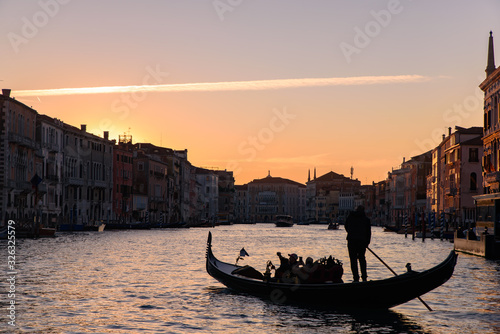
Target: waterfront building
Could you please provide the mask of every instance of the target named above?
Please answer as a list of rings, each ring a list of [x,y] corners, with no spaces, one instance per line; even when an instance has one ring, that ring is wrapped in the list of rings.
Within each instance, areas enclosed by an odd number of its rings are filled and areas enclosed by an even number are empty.
[[[215,170],[214,172],[218,177],[219,198],[218,201],[219,208],[218,209],[218,217],[219,223],[224,224],[226,223],[229,224],[234,222],[235,200],[235,182],[232,171],[223,170]]]
[[[269,172],[267,177],[260,179],[256,179],[248,183],[249,208],[250,220],[253,222],[262,223],[273,222],[277,215],[289,215],[293,217],[296,222],[305,221],[305,203],[306,185],[294,181],[279,177],[272,177]]]
[[[64,195],[63,216],[63,224],[93,225],[102,221],[107,223],[112,217],[113,173],[113,150],[114,142],[109,139],[109,133],[105,130],[102,138],[87,132],[85,123],[79,129],[63,122],[64,140],[63,191]]]
[[[481,233],[487,228],[490,234],[494,234],[497,239],[500,239],[500,68],[495,67],[493,37],[490,31],[488,50],[488,55],[486,71],[486,78],[479,86],[484,93],[484,118],[483,133],[483,156],[482,165],[483,169],[484,195],[475,196],[478,212],[476,226],[477,232]]]
[[[372,224],[379,226],[386,225],[389,221],[390,213],[389,215],[390,210],[389,203],[390,203],[388,199],[389,197],[388,193],[389,187],[387,187],[388,183],[388,180],[384,180],[373,184],[374,200],[372,211],[371,220],[372,218]]]
[[[236,195],[235,202],[235,223],[250,223],[249,206],[248,184],[243,185],[235,185],[235,191]]]
[[[166,223],[167,209],[168,209],[167,200],[167,195],[169,186],[168,169],[168,165],[160,160],[157,156],[153,155],[145,154],[143,150],[138,149],[133,152],[133,185],[132,189],[133,207],[133,218],[140,221],[152,223]]]
[[[432,152],[432,167],[429,180],[428,199],[428,211],[436,213],[444,212],[447,220],[456,226],[471,225],[475,220],[475,208],[473,196],[483,193],[482,178],[482,167],[480,158],[483,154],[482,137],[484,130],[480,127],[463,128],[456,126],[454,133],[449,127],[447,136],[443,135],[443,140]]]
[[[484,118],[482,144],[483,154],[482,164],[483,186],[483,195],[472,196],[476,205],[475,233],[468,232],[464,237],[455,232],[454,245],[455,250],[461,251],[490,258],[500,258],[500,68],[495,68],[494,49],[492,32],[490,31],[486,72],[486,78],[479,86],[484,93]],[[476,180],[471,179],[471,187]],[[473,227],[472,224],[465,227]]]
[[[42,222],[46,222],[50,226],[56,226],[62,223],[63,195],[64,186],[63,179],[64,153],[63,145],[64,131],[64,124],[61,120],[44,115],[38,115],[37,120],[36,140],[39,145],[40,161],[41,165],[38,174],[42,180],[41,183],[47,189],[46,193],[40,194],[39,200],[41,205]]]
[[[193,165],[188,161],[187,154],[187,149],[183,150],[174,150],[172,155],[167,157],[168,161],[172,161],[173,163],[179,165],[178,173],[176,179],[175,187],[179,195],[178,200],[179,204],[180,216],[182,221],[189,221],[195,219],[195,213],[197,210],[196,203],[190,201],[190,194],[195,183],[192,182],[194,175],[192,172]]]
[[[431,153],[430,151],[414,157],[407,161],[403,158],[402,164],[397,168],[388,173],[387,184],[386,200],[390,218],[390,225],[400,228],[404,223],[404,217],[408,217],[408,222],[414,219],[414,215],[425,212],[426,204],[427,185],[426,180],[427,176],[430,172],[431,164]]]
[[[139,149],[150,156],[154,156],[168,166],[168,170],[169,184],[167,194],[167,201],[166,205],[167,209],[167,223],[187,222],[195,218],[197,210],[197,203],[190,199],[196,191],[196,179],[192,164],[187,159],[187,149],[183,150],[174,150],[169,148],[161,147],[148,143],[138,143],[134,145],[135,150]]]
[[[371,185],[361,185],[359,191],[358,196],[356,196],[354,203],[354,207],[356,208],[361,205],[365,208],[365,212],[367,216],[371,218],[373,216],[375,207],[375,188],[373,184]]]
[[[132,135],[120,135],[118,142],[114,147],[113,154],[113,207],[114,219],[121,222],[132,222],[133,200],[132,194],[133,180],[133,152]]]
[[[346,177],[331,171],[319,177],[316,177],[316,170],[314,170],[314,177],[311,181],[309,174],[306,185],[307,189],[307,218],[311,221],[334,221],[339,220],[344,221],[350,211],[354,210],[355,206],[355,201],[359,195],[361,184],[359,180]]]
[[[205,221],[215,222],[217,221],[219,206],[219,175],[212,170],[201,168],[195,168],[195,174],[196,180],[200,187],[199,196],[201,203],[200,209],[201,211],[199,216],[201,220],[207,220]]]
[[[10,96],[10,89],[3,89],[0,98],[0,143],[1,147],[0,154],[0,216],[4,225],[11,218],[20,224],[32,222],[41,196],[47,192],[46,184],[40,184],[41,178],[37,173],[41,173],[41,161],[37,159],[36,128],[37,112],[33,109],[18,101]]]

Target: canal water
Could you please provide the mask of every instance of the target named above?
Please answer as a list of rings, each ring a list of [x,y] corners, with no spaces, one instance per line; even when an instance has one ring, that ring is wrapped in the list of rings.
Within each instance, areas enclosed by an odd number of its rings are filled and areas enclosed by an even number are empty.
[[[263,272],[267,259],[277,263],[276,251],[317,258],[332,255],[344,262],[344,281],[351,281],[344,230],[327,230],[325,225],[294,226],[290,228],[277,228],[269,224],[223,226],[204,228],[62,233],[55,238],[34,240],[16,240],[16,327],[8,325],[8,281],[2,279],[1,330],[6,333],[298,333],[500,333],[500,262],[460,253],[454,275],[446,284],[421,297],[434,311],[428,311],[417,299],[386,311],[353,312],[349,313],[317,307],[294,305],[279,305],[263,299],[232,292],[209,276],[205,270],[205,253],[208,230],[213,233],[213,253],[223,261],[234,262],[242,246],[250,254],[239,264],[248,264]],[[406,272],[405,264],[410,262],[414,271],[424,270],[442,262],[454,247],[449,241],[412,239],[374,227],[370,248],[398,273]],[[367,252],[369,280],[382,279],[393,275],[373,255]],[[1,240],[5,261],[7,267],[6,240]]]

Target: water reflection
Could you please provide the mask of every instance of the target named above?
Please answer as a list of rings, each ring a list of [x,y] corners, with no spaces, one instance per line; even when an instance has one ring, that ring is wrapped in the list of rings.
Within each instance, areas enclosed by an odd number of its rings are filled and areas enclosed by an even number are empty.
[[[54,239],[20,240],[16,250],[16,259],[19,266],[17,303],[19,317],[18,328],[7,333],[283,333],[289,334],[316,333],[488,333],[500,332],[498,321],[498,306],[500,302],[500,263],[462,254],[459,257],[455,274],[447,283],[422,297],[435,311],[429,312],[417,301],[411,301],[386,312],[349,313],[300,305],[277,305],[262,299],[229,291],[206,273],[204,257],[208,230],[180,229],[174,230],[129,231],[63,234]],[[263,271],[267,260],[274,260],[277,250],[317,258],[330,254],[348,263],[344,230],[328,231],[317,225],[298,226],[285,230],[265,225],[234,225],[214,228],[214,251],[220,260],[234,263],[240,249],[244,246],[250,255],[242,262]],[[441,262],[452,248],[452,244],[438,241],[414,242],[399,235],[385,234],[375,227],[371,248],[397,272],[404,272],[406,263],[411,262],[414,270],[427,269]],[[369,280],[391,277],[391,273],[373,257],[368,257]],[[345,271],[345,282],[350,280],[348,267]],[[0,304],[4,310],[6,305],[3,299]]]
[[[248,319],[261,319],[260,323],[268,329],[268,333],[287,333],[291,332],[304,333],[385,333],[389,334],[404,333],[430,333],[402,314],[389,310],[352,311],[348,312],[331,310],[325,307],[319,307],[308,305],[291,304],[287,305],[279,305],[264,299],[235,292],[225,288],[210,287],[206,289],[210,303],[216,309],[223,308],[227,311],[232,310],[231,318],[238,319],[247,319],[247,323],[255,323],[255,321],[249,321]]]

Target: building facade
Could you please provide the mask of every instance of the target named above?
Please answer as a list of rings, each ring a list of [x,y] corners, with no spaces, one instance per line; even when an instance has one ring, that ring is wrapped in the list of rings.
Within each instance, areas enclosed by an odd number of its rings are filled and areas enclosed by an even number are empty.
[[[249,205],[248,184],[243,185],[235,185],[235,192],[236,196],[235,201],[235,223],[250,223]]]
[[[168,165],[160,160],[157,156],[145,154],[143,150],[135,150],[133,160],[133,185],[132,189],[133,207],[133,216],[135,220],[152,223],[157,223],[161,224],[166,223],[168,206],[167,202],[168,198],[167,194],[169,186],[168,169]]]
[[[1,147],[0,156],[0,212],[3,225],[10,219],[15,219],[20,225],[32,222],[36,212],[40,207],[39,199],[47,190],[45,184],[40,184],[41,178],[37,173],[41,173],[41,159],[37,157],[36,128],[37,112],[31,108],[10,97],[10,89],[3,89],[0,98],[0,143]]]
[[[498,240],[500,237],[500,137],[500,69],[495,66],[493,37],[490,31],[487,64],[486,71],[486,78],[479,86],[484,93],[484,109],[483,142],[483,158],[482,162],[484,195],[479,195],[474,197],[477,204],[477,218],[476,227],[478,232],[482,232],[487,228]]]
[[[401,227],[404,223],[405,217],[410,220],[417,214],[421,214],[426,211],[427,199],[426,201],[427,191],[427,176],[430,172],[431,168],[431,153],[430,151],[414,157],[407,161],[403,157],[403,161],[400,167],[392,170],[388,175],[386,193],[386,205],[389,211],[389,221],[391,226]]]
[[[299,222],[306,219],[305,212],[305,202],[306,186],[297,182],[291,180],[278,177],[273,177],[269,174],[266,178],[256,179],[248,183],[249,213],[251,222],[264,223],[273,222],[277,215],[289,215],[293,217],[295,222]]]
[[[219,177],[214,171],[202,168],[196,168],[196,180],[199,185],[200,183],[200,190],[199,195],[201,202],[201,208],[200,219],[205,221],[216,222],[218,217],[219,203]]]
[[[219,204],[218,213],[219,223],[234,223],[235,217],[234,218],[235,204],[235,182],[232,171],[223,170],[215,170],[214,172],[218,177],[218,183],[219,193],[218,206]]]
[[[64,181],[63,177],[64,155],[63,143],[64,133],[64,124],[61,120],[50,117],[46,115],[38,115],[37,120],[37,128],[36,139],[40,146],[40,158],[39,175],[42,179],[41,183],[46,187],[47,191],[40,198],[42,221],[47,222],[49,226],[56,226],[62,222]]]
[[[63,223],[75,225],[75,224],[92,225],[102,221],[106,222],[112,219],[113,173],[113,150],[114,142],[109,140],[109,133],[105,131],[102,138],[87,132],[85,123],[79,129],[63,122],[64,132],[64,144],[63,186],[64,190]]]
[[[447,136],[443,135],[443,140],[432,152],[432,168],[428,182],[430,188],[428,192],[428,211],[436,213],[445,213],[446,220],[458,226],[465,224],[469,225],[475,221],[475,207],[473,196],[483,193],[482,178],[482,166],[480,158],[483,154],[482,139],[483,131],[481,127],[464,128],[456,126],[453,134],[450,127]]]
[[[308,175],[308,181],[306,185],[307,200],[306,198],[308,220],[317,222],[336,221],[344,221],[350,211],[354,210],[355,206],[355,200],[360,192],[361,182],[355,179],[349,178],[331,171],[321,176],[316,178],[316,169],[313,180]]]
[[[133,178],[133,153],[132,136],[126,135],[120,135],[118,143],[114,146],[113,155],[113,206],[114,220],[122,222],[132,222],[133,200],[132,196]]]

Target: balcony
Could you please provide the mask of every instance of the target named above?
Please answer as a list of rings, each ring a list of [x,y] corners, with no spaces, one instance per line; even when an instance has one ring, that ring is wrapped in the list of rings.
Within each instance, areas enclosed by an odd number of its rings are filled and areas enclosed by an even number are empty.
[[[84,183],[83,179],[72,177],[66,177],[66,183],[70,185],[83,186],[84,184]]]
[[[47,143],[47,142],[42,144],[42,147],[47,149],[50,152],[60,152],[61,150],[59,145],[54,143]]]
[[[88,185],[94,187],[101,188],[105,188],[109,187],[108,183],[106,181],[98,180],[88,180]]]
[[[9,132],[8,136],[8,140],[11,142],[19,144],[19,145],[34,149],[36,148],[36,142],[31,139],[22,135],[16,133],[10,132]]]

